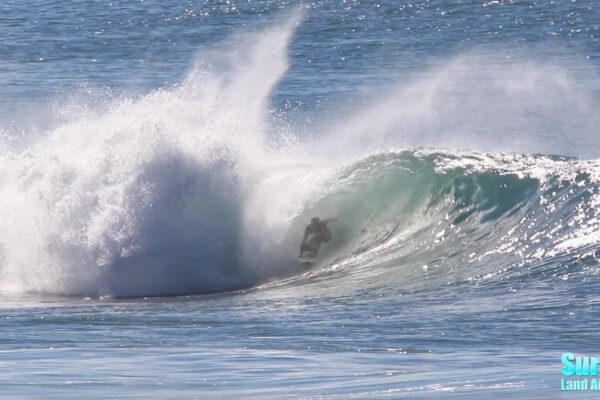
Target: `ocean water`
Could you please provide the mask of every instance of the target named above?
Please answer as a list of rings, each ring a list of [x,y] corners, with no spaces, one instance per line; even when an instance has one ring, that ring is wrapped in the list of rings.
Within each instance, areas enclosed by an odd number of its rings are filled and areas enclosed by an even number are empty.
[[[561,354],[598,355],[600,307],[600,150],[597,144],[600,121],[600,10],[594,0],[550,1],[495,0],[491,1],[406,0],[238,1],[75,0],[54,2],[8,0],[0,4],[0,391],[1,399],[251,399],[494,398],[596,398],[595,392],[561,392]],[[296,259],[303,231],[312,216],[340,218],[330,224],[334,240],[323,245],[314,265],[303,265]]]

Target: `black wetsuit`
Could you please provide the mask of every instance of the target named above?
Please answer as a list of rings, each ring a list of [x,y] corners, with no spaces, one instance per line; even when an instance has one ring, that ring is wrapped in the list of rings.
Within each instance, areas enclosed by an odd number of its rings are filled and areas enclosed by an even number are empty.
[[[313,227],[312,223],[307,226],[305,230],[304,235],[300,249],[300,256],[306,251],[312,252],[316,255],[320,247],[321,243],[328,242],[332,239],[332,235],[330,231],[327,227],[327,223],[330,221],[319,221],[317,227]]]

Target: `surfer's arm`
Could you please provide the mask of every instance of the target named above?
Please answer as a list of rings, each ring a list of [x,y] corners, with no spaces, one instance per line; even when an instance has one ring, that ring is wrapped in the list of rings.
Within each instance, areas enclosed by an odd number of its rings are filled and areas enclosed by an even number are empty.
[[[336,222],[338,221],[338,217],[331,217],[333,218],[329,218],[322,220],[321,221],[325,224],[326,224],[330,222]]]

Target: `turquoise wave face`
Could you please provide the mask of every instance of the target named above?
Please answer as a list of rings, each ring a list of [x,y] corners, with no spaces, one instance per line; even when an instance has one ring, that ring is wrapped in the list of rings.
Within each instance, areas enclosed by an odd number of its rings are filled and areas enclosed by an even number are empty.
[[[497,284],[523,276],[534,279],[540,275],[576,275],[595,274],[597,242],[593,228],[599,221],[594,205],[598,200],[598,163],[563,158],[529,155],[470,152],[443,152],[432,150],[409,151],[381,153],[365,158],[342,169],[326,193],[304,211],[299,219],[306,220],[313,215],[339,215],[340,221],[330,225],[335,239],[323,249],[322,262],[342,275],[357,274],[352,279],[368,280],[377,286],[391,280],[402,285],[442,285],[452,281],[461,282],[474,281],[481,284]]]

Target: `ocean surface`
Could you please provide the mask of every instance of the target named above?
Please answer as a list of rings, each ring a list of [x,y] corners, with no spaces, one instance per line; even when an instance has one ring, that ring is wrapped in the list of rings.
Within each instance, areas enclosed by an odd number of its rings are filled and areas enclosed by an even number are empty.
[[[592,355],[600,354],[600,4],[594,1],[450,0],[194,1],[122,0],[20,1],[0,2],[0,398],[5,399],[160,399],[597,398],[600,392],[561,392],[561,354]],[[301,264],[296,258],[304,229],[313,216],[340,218],[329,225],[334,239],[323,245],[314,265]]]

